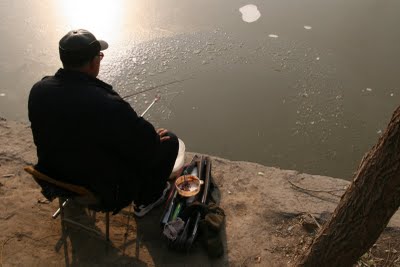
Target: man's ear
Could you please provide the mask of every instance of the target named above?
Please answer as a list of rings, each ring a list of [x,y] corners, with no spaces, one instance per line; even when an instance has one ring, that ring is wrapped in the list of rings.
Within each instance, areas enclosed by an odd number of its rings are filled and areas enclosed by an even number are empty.
[[[92,69],[96,68],[97,63],[96,58],[95,56],[92,60],[90,60],[88,65],[90,69]]]

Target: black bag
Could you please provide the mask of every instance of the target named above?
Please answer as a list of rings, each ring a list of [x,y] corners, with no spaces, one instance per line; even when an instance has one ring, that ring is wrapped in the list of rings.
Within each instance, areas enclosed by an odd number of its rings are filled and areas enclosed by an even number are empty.
[[[222,209],[218,207],[220,200],[220,192],[211,175],[211,159],[208,157],[200,157],[195,155],[191,162],[183,171],[183,175],[191,174],[197,176],[203,183],[201,190],[197,195],[187,198],[178,194],[175,184],[171,187],[164,212],[161,218],[161,225],[164,235],[168,241],[169,247],[175,250],[189,252],[192,247],[194,242],[199,239],[202,240],[208,251],[210,256],[221,256],[223,253],[223,248],[222,241],[220,237],[220,230],[222,229],[225,215]]]

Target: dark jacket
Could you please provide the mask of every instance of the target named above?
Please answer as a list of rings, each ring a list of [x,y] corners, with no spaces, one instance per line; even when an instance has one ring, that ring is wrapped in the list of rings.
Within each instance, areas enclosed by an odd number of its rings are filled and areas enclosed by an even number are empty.
[[[153,126],[141,117],[114,91],[110,85],[83,73],[60,69],[54,76],[46,77],[34,85],[30,93],[28,107],[34,141],[37,148],[38,161],[37,168],[52,178],[71,183],[85,186],[101,197],[104,205],[110,207],[123,206],[135,199],[148,176],[146,174],[150,168],[160,145],[160,139]]]

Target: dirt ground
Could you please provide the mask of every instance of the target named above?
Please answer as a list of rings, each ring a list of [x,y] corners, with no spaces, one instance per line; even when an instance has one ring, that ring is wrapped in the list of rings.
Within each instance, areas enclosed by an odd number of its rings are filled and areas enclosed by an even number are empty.
[[[36,163],[36,151],[32,139],[30,128],[27,124],[0,119],[0,266],[112,266],[290,266],[311,242],[316,231],[330,216],[350,182],[323,176],[310,175],[290,170],[283,170],[248,162],[239,162],[213,157],[213,175],[221,191],[221,207],[225,210],[226,216],[225,228],[222,234],[225,250],[224,256],[217,259],[210,259],[201,244],[197,242],[188,254],[176,252],[168,248],[166,240],[162,236],[159,224],[162,208],[155,209],[143,218],[128,216],[130,212],[129,207],[111,218],[111,243],[108,249],[101,237],[96,237],[84,231],[71,228],[68,235],[68,246],[64,246],[61,240],[60,220],[51,218],[52,213],[57,209],[57,200],[49,204],[41,194],[39,188],[30,176],[22,170],[24,166]],[[397,212],[376,244],[358,261],[358,266],[400,266],[400,217]],[[104,214],[98,214],[95,219],[85,216],[81,219],[87,224],[93,224],[104,233]],[[193,157],[194,153],[187,153],[186,157],[188,161]]]

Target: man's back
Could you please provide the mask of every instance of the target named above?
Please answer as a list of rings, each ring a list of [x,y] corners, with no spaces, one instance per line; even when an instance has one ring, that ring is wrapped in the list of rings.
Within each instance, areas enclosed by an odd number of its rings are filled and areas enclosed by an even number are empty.
[[[136,115],[132,108],[113,91],[111,86],[97,79],[80,72],[70,71],[60,69],[55,76],[47,77],[33,86],[29,99],[29,117],[38,155],[38,163],[37,168],[53,178],[76,184],[83,185],[105,198],[105,202],[111,202],[118,198],[121,191],[131,196],[135,196],[147,169],[151,164],[159,146],[159,137],[151,124]],[[125,183],[130,188],[123,188]],[[131,186],[133,179],[135,186]]]

